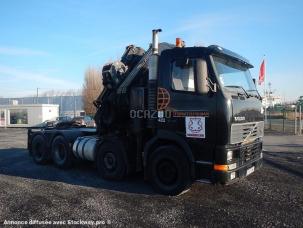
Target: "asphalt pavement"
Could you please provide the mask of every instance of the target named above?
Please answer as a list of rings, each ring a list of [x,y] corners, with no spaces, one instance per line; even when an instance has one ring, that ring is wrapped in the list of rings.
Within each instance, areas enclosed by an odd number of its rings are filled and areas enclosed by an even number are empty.
[[[26,131],[21,129],[0,129],[0,228],[4,223],[15,222],[40,223],[56,222],[65,224],[84,224],[92,222],[97,223],[101,226],[130,227],[269,227],[303,227],[303,136],[296,136],[277,134],[267,135],[264,140],[264,167],[247,177],[229,186],[200,184],[195,182],[189,191],[178,196],[172,197],[159,195],[152,190],[148,183],[144,182],[141,173],[121,182],[114,182],[102,180],[96,173],[94,165],[90,163],[80,163],[75,167],[69,170],[61,170],[56,168],[51,164],[44,166],[37,165],[33,162],[26,149]]]

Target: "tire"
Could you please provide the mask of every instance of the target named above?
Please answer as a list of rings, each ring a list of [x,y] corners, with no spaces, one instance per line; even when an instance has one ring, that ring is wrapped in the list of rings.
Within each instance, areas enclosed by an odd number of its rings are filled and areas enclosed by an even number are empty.
[[[103,178],[109,180],[121,180],[125,177],[127,173],[127,169],[128,165],[125,152],[120,142],[116,140],[112,140],[114,141],[109,141],[102,144],[99,149],[96,158],[96,164],[99,175]]]
[[[73,156],[72,151],[67,140],[62,136],[56,136],[53,141],[52,143],[52,147],[51,151],[52,159],[55,165],[60,168],[65,169],[71,167],[73,159]]]
[[[33,138],[32,143],[31,154],[35,163],[40,164],[45,164],[50,160],[49,157],[49,152],[46,146],[46,142],[45,138],[41,135],[38,135]]]
[[[178,147],[171,145],[159,146],[155,151],[153,151],[148,160],[147,171],[148,179],[151,183],[154,189],[158,192],[167,195],[176,195],[188,188],[191,182],[190,168],[190,164],[187,158],[183,152]]]

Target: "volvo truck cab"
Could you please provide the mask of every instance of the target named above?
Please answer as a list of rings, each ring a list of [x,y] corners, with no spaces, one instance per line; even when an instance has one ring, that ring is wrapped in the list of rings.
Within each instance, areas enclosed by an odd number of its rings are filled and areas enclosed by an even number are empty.
[[[158,130],[171,134],[182,136],[192,150],[195,163],[195,178],[204,182],[209,181],[213,182],[228,183],[240,177],[248,175],[261,165],[263,128],[263,116],[261,104],[261,98],[256,88],[249,71],[252,66],[246,59],[230,51],[218,46],[202,47],[176,48],[163,51],[159,59],[158,95],[158,111],[161,117],[165,115],[160,112],[172,113],[168,118],[158,118]],[[162,101],[166,94],[166,104]]]

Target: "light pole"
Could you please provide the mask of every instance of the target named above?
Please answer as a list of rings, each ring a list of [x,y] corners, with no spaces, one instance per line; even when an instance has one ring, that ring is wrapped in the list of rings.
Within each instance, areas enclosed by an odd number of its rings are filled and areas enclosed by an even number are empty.
[[[36,104],[38,104],[39,90],[38,86],[37,88],[37,92],[36,99]]]
[[[74,117],[76,117],[76,100],[75,93],[73,93],[74,107]]]
[[[302,133],[302,107],[300,104],[299,109],[299,135],[303,134]]]
[[[295,107],[295,135],[297,135],[297,104]]]

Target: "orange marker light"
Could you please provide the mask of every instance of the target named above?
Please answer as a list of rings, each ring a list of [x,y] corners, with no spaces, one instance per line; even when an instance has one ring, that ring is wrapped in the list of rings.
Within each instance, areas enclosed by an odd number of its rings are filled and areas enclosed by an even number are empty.
[[[228,171],[228,165],[222,165],[214,164],[214,170],[219,171]]]
[[[176,47],[177,47],[181,48],[182,46],[182,42],[181,38],[176,38]]]

